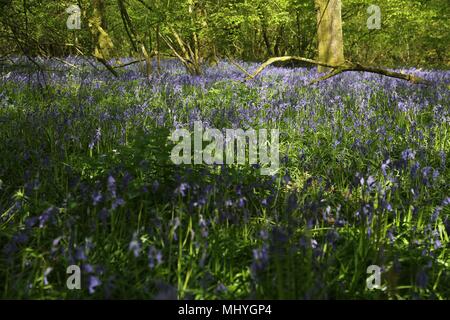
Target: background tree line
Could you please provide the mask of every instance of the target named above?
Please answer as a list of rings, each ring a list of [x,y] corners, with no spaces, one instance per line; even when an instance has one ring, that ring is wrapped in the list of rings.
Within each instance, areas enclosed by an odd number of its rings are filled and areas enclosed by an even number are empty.
[[[148,61],[155,58],[175,57],[181,60],[191,73],[199,73],[195,66],[204,63],[214,64],[218,59],[227,58],[249,61],[261,61],[273,56],[292,55],[314,58],[317,54],[317,31],[316,10],[314,0],[276,0],[272,1],[254,0],[91,0],[46,1],[42,0],[0,0],[0,50],[3,56],[21,54],[36,56],[94,55],[104,62],[113,57],[133,56]],[[450,34],[449,30],[450,10],[449,0],[342,0],[342,11],[345,59],[391,67],[406,66],[448,68],[450,64]],[[66,26],[68,15],[65,10],[74,3],[81,8],[81,30],[69,30]],[[367,9],[373,3],[381,8],[381,29],[369,30],[366,23],[369,16]]]

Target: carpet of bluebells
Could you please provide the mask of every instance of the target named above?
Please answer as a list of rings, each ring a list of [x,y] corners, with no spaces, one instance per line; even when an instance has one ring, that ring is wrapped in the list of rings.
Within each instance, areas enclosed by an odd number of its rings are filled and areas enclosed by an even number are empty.
[[[269,67],[254,80],[244,82],[245,76],[234,64],[224,62],[206,69],[202,77],[188,76],[182,66],[173,61],[163,61],[160,72],[148,79],[142,75],[142,66],[134,64],[118,69],[118,79],[91,60],[71,57],[68,63],[58,60],[39,60],[45,71],[18,57],[14,68],[3,67],[0,80],[0,298],[115,299],[233,299],[249,298],[298,299],[450,299],[450,110],[450,71],[407,70],[434,82],[429,87],[372,74],[346,73],[313,85],[307,84],[318,75],[314,69]],[[174,165],[169,158],[174,144],[168,138],[175,127],[191,129],[195,120],[215,128],[278,128],[280,132],[280,168],[274,176],[262,176],[257,165]],[[68,290],[66,268],[77,264],[81,269],[81,290]],[[369,265],[381,266],[381,289],[368,290],[366,284]],[[257,64],[240,63],[250,71],[256,70]]]

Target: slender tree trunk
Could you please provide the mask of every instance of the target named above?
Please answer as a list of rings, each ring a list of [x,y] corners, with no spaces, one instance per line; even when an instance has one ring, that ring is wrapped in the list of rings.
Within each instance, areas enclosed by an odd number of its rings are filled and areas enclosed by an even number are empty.
[[[301,24],[299,12],[298,10],[296,13],[296,21],[297,33],[296,37],[297,39],[297,43],[298,55],[300,56],[303,54],[302,49],[302,43],[301,28]]]
[[[268,36],[267,25],[264,21],[261,25],[262,27],[262,34],[264,42],[266,46],[267,54],[268,56],[272,56],[273,55],[272,53],[270,41]]]
[[[265,11],[264,7],[258,7],[259,11],[259,16],[261,28],[261,32],[262,36],[265,46],[266,46],[267,56],[273,56],[272,47],[270,42],[269,35],[266,11]]]
[[[318,47],[318,60],[330,65],[339,65],[345,62],[343,46],[342,18],[341,15],[341,0],[315,0],[317,15],[317,25]],[[318,70],[320,72],[326,72],[331,69],[319,65]]]
[[[284,32],[284,26],[282,25],[280,26],[279,26],[277,34],[278,34],[275,42],[274,49],[274,53],[276,56],[280,56],[281,54],[281,50]]]
[[[257,47],[257,42],[256,43],[255,39],[257,40],[258,38],[258,31],[255,27],[255,29],[253,29],[253,33],[251,49],[251,56],[250,54],[251,59],[255,59],[255,58],[257,55],[257,50],[256,45]]]
[[[133,24],[126,8],[124,0],[118,0],[118,4],[124,26],[134,50],[137,52],[140,50],[140,55],[144,57],[145,63],[145,70],[143,64],[141,67],[143,71],[144,71],[148,79],[152,73],[152,63],[150,55],[149,55],[146,47],[144,41],[148,37],[149,48],[152,44],[150,34],[146,33],[143,38],[138,34]]]
[[[160,26],[161,25],[157,24],[156,29],[156,51],[155,51],[157,62],[157,69],[159,75],[161,73],[161,69],[160,48]]]

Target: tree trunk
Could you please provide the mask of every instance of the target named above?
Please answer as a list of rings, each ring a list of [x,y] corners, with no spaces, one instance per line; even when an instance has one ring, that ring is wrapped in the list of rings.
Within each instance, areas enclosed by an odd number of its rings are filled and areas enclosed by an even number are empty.
[[[118,5],[124,26],[135,52],[138,52],[138,45],[140,50],[140,55],[144,57],[145,63],[145,69],[143,64],[141,68],[143,72],[145,70],[145,76],[146,75],[148,79],[152,73],[152,63],[151,58],[148,52],[142,37],[138,34],[133,24],[126,8],[124,0],[118,0]],[[143,39],[148,38],[148,43],[151,48],[151,38],[147,32]]]
[[[93,36],[93,40],[95,48],[94,51],[94,56],[97,58],[107,60],[109,59],[113,46],[112,40],[110,38],[107,32],[107,28],[105,18],[105,2],[102,0],[92,0],[93,13],[89,21],[91,29]]]
[[[345,62],[343,46],[342,18],[341,15],[341,0],[315,0],[317,15],[317,25],[318,47],[318,61],[331,65],[339,65]],[[318,66],[318,72],[327,72],[331,69],[323,66]]]
[[[278,30],[277,34],[278,33],[275,43],[274,48],[274,53],[276,56],[280,56],[281,54],[281,50],[283,49],[280,49],[282,46],[283,37],[284,27],[282,24],[281,26],[279,26]]]
[[[301,24],[299,12],[297,9],[296,14],[296,19],[297,35],[296,33],[298,54],[300,56],[305,53],[302,52],[303,47],[302,44],[301,28]]]
[[[269,33],[268,28],[267,18],[266,9],[263,7],[258,7],[260,23],[261,28],[261,32],[263,39],[264,43],[266,47],[267,54],[269,57],[273,55],[272,49],[268,33]]]
[[[262,34],[264,42],[266,46],[267,54],[268,56],[272,56],[273,55],[272,53],[270,41],[268,36],[267,25],[264,21],[261,25],[262,29]]]
[[[107,32],[107,27],[105,17],[105,4],[104,0],[92,0],[92,15],[89,20],[89,26],[93,35],[94,51],[93,56],[100,62],[115,76],[117,77],[118,75],[114,68],[108,63],[108,59],[109,59],[112,53],[113,45],[112,41]]]
[[[155,50],[157,65],[157,69],[159,75],[161,72],[161,67],[160,50],[160,27],[159,22],[156,27],[156,52]]]

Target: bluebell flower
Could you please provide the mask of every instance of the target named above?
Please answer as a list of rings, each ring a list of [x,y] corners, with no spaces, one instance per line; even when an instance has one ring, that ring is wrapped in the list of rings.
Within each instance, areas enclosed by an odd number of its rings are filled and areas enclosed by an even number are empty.
[[[238,184],[240,185],[237,185],[235,189],[236,193],[236,195],[241,196],[242,194],[242,185]]]
[[[206,219],[205,221],[202,215],[200,215],[199,226],[201,230],[201,233],[202,237],[206,238],[208,235],[208,227]]]
[[[429,177],[434,169],[428,166],[422,169],[422,182],[426,185],[430,184],[429,183]]]
[[[337,149],[335,148],[341,144],[341,141],[337,139],[335,140],[334,141],[332,145],[334,149]]]
[[[51,253],[54,257],[55,255],[58,251],[60,247],[60,242],[63,237],[62,236],[55,238],[52,242]]]
[[[75,258],[78,260],[82,261],[87,260],[87,256],[86,256],[84,248],[83,248],[80,247],[75,250]]]
[[[194,201],[193,204],[194,207],[203,207],[207,202],[206,198],[203,196],[202,196],[197,200],[199,201]]]
[[[180,195],[183,197],[185,197],[186,196],[188,191],[190,188],[190,187],[188,183],[181,183],[175,190],[175,194]]]
[[[116,198],[113,202],[111,206],[112,210],[114,210],[118,208],[120,206],[121,206],[125,205],[125,201],[121,198]]]
[[[107,187],[109,192],[111,196],[111,197],[116,198],[116,181],[113,176],[110,175],[107,180]]]
[[[387,236],[391,244],[393,244],[395,241],[395,237],[392,230],[390,229],[388,229],[387,234]]]
[[[407,149],[403,151],[401,156],[404,161],[411,160],[415,159],[416,152],[414,150],[410,149]]]
[[[132,251],[134,256],[137,257],[138,257],[141,249],[141,244],[138,238],[138,236],[136,232],[135,232],[131,241],[129,244],[129,251]]]
[[[440,240],[438,239],[434,241],[434,249],[436,250],[442,247],[442,244]]]
[[[420,166],[419,162],[415,162],[411,167],[410,174],[411,178],[414,179],[416,178],[418,170],[419,170]]]
[[[39,227],[42,228],[44,227],[47,222],[52,220],[54,219],[54,215],[59,211],[55,208],[53,207],[49,207],[51,208],[46,209],[39,218]]]
[[[387,161],[382,164],[381,168],[382,172],[385,177],[387,176],[387,171],[389,168],[390,160],[388,159]]]
[[[439,175],[439,170],[435,169],[434,168],[433,173],[432,178],[433,176],[433,181],[436,181],[438,179]]]
[[[427,287],[429,279],[427,274],[425,270],[424,271],[423,269],[419,271],[416,276],[416,283],[419,288],[423,288],[423,289]]]
[[[445,168],[446,164],[446,156],[447,158],[446,152],[442,151],[440,151],[439,155],[440,153],[441,167],[441,168]]]
[[[103,198],[101,191],[97,191],[92,195],[93,205],[95,206],[101,202]]]
[[[29,217],[25,219],[25,225],[27,229],[28,227],[28,229],[33,227],[34,226],[35,226],[39,219],[37,218],[39,217]]]
[[[161,251],[159,249],[156,253],[155,257],[157,265],[160,265],[163,261],[163,256]]]
[[[372,234],[372,229],[373,228],[369,227],[367,229],[367,234],[368,238],[370,238]]]
[[[63,237],[62,236],[55,238],[52,242],[52,246],[58,246],[60,242]]]
[[[248,200],[244,197],[240,197],[237,202],[237,203],[240,208],[242,208],[246,205],[247,201]]]
[[[228,290],[226,286],[222,283],[219,283],[215,290],[216,293],[218,294],[226,292]]]
[[[97,128],[95,132],[94,138],[92,140],[89,144],[89,149],[93,149],[94,146],[99,143],[101,136],[101,128]]]
[[[259,233],[260,238],[263,240],[268,240],[269,236],[269,232],[268,234],[267,230],[261,230]]]
[[[93,275],[92,275],[88,277],[90,278],[89,279],[88,290],[90,294],[96,293],[95,292],[97,287],[101,285],[102,283],[99,278]]]
[[[148,261],[150,269],[154,269],[154,268],[162,263],[162,255],[161,251],[157,250],[154,246],[150,246],[149,248],[148,255]]]
[[[43,282],[44,280],[44,285],[46,285],[46,287],[49,283],[47,278],[50,273],[52,272],[53,268],[49,267],[44,271]]]
[[[374,177],[373,176],[369,176],[367,180],[367,185],[371,188],[375,182],[376,181]]]
[[[94,267],[90,264],[84,264],[82,267],[84,272],[89,273],[94,273]]]
[[[445,206],[450,205],[450,197],[448,197],[444,199],[442,203],[442,206]]]
[[[258,271],[263,270],[266,266],[269,260],[269,254],[267,245],[263,245],[261,248],[255,249],[252,250],[253,256],[253,260],[252,264],[251,269],[253,273],[257,273]]]
[[[393,210],[392,205],[390,203],[386,203],[386,206],[385,207],[387,211],[392,212]]]
[[[441,206],[437,206],[433,212],[433,213],[431,217],[431,222],[434,223],[436,222],[439,216],[439,214],[443,208]]]

